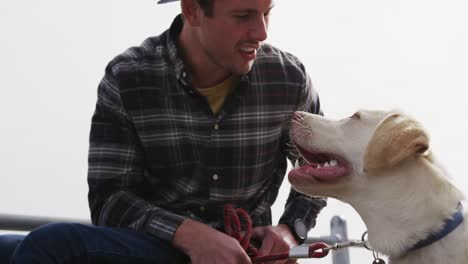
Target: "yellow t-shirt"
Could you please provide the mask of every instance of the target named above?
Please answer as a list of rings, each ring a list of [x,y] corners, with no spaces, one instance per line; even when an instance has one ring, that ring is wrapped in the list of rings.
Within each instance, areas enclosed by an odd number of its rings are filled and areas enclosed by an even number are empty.
[[[232,75],[221,83],[211,87],[203,88],[198,88],[197,91],[206,98],[214,114],[217,114],[223,106],[225,99],[238,83],[240,79],[237,75]]]

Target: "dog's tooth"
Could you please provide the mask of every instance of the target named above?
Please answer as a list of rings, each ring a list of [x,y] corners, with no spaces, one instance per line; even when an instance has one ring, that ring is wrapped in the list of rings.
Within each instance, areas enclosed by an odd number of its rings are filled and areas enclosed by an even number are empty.
[[[317,165],[318,170],[319,169],[322,168],[321,165]]]
[[[333,160],[330,161],[330,166],[337,166],[338,164],[338,162],[337,161],[333,159]]]
[[[326,162],[323,167],[329,167],[330,166],[328,162]]]
[[[295,170],[296,169],[300,167],[298,159],[296,159],[294,166]]]

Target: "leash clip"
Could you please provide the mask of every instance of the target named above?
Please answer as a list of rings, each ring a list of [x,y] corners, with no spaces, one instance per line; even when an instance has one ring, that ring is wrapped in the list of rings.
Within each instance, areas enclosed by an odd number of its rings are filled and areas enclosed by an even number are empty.
[[[323,249],[324,250],[336,250],[348,247],[366,247],[367,249],[367,241],[355,240],[351,240],[353,241],[339,242],[334,244]]]
[[[328,255],[329,251],[325,249],[330,246],[326,243],[318,242],[310,245],[306,244],[304,244],[292,247],[289,252],[289,258],[297,259],[302,258],[322,258]],[[317,251],[317,250],[321,250],[322,251]]]

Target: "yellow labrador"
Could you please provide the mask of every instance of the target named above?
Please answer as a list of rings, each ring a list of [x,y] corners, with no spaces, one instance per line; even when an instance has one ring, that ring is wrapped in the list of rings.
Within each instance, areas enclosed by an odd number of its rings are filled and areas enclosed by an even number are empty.
[[[350,204],[362,218],[368,229],[368,238],[370,246],[375,250],[389,256],[390,263],[396,264],[435,263],[442,264],[451,263],[464,264],[468,263],[468,220],[462,204],[464,195],[449,179],[443,168],[434,158],[429,149],[429,138],[427,133],[417,121],[400,112],[370,111],[359,111],[350,117],[339,120],[330,120],[323,117],[302,112],[296,112],[291,127],[291,136],[297,150],[307,163],[303,166],[294,168],[289,174],[289,181],[296,190],[309,195],[332,197]]]

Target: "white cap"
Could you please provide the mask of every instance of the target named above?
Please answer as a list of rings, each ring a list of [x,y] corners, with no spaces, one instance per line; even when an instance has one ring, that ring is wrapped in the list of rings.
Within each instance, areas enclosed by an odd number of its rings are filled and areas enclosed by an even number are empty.
[[[158,4],[163,4],[177,1],[179,0],[161,0],[156,3]]]

